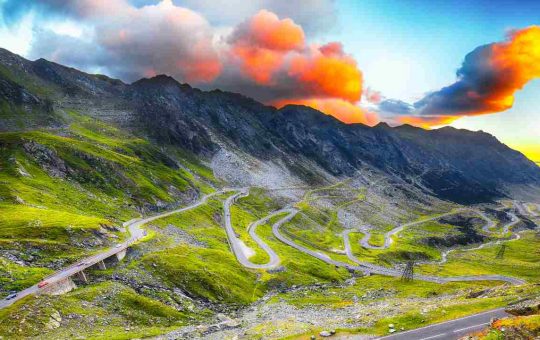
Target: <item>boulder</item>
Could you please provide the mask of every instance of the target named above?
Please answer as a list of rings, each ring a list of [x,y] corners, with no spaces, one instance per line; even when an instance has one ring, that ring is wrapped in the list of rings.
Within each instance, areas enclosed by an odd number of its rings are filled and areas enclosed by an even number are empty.
[[[322,337],[330,337],[332,335],[330,331],[322,331],[318,334]]]

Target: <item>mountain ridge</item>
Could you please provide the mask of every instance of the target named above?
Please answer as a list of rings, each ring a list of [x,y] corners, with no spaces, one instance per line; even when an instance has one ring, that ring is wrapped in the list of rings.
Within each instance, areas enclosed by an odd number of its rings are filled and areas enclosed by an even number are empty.
[[[59,112],[71,109],[129,130],[152,140],[159,145],[171,145],[185,149],[210,162],[222,149],[250,160],[276,164],[286,172],[306,181],[331,181],[335,177],[353,177],[367,168],[410,183],[440,198],[461,203],[485,202],[504,197],[536,194],[540,187],[540,168],[520,153],[499,142],[493,135],[480,131],[476,132],[449,127],[433,130],[426,130],[406,125],[395,127],[382,123],[372,127],[361,124],[345,124],[332,117],[306,106],[288,105],[280,109],[265,105],[243,95],[219,90],[204,91],[179,82],[167,75],[141,79],[130,84],[101,75],[93,75],[42,59],[29,61],[6,50],[0,50],[0,100],[3,105],[27,112],[42,112],[39,120],[20,123],[21,116],[4,115],[4,123],[0,124],[0,131],[11,131],[23,128],[38,129],[61,125],[61,117],[53,124],[50,118]],[[26,98],[32,102],[26,105],[19,98]],[[19,124],[10,123],[10,119]]]

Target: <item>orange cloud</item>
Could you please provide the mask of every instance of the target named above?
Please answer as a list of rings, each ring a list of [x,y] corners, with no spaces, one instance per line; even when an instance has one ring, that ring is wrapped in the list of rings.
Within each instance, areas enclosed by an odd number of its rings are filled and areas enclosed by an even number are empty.
[[[358,68],[355,60],[344,53],[340,44],[335,43],[331,43],[318,48],[312,48],[311,53],[297,55],[292,58],[289,71],[289,75],[298,80],[299,84],[304,87],[306,91],[315,96],[320,97],[338,98],[346,100],[350,102],[356,102],[360,100],[362,92],[362,74]]]
[[[407,124],[419,127],[426,129],[430,129],[433,127],[447,125],[460,118],[460,116],[400,116],[402,117],[397,117],[397,121],[402,124]]]
[[[378,118],[376,114],[365,110],[356,105],[344,100],[335,98],[311,98],[309,99],[286,99],[274,102],[273,106],[280,108],[289,104],[302,105],[308,106],[318,110],[328,115],[330,115],[347,124],[360,123],[372,126],[379,122]]]
[[[288,18],[280,20],[276,14],[266,10],[261,10],[249,20],[249,30],[244,38],[250,40],[251,43],[263,48],[286,51],[297,49],[301,49],[304,45],[305,36],[303,29]]]
[[[514,93],[518,90],[522,89],[530,80],[540,77],[540,26],[530,26],[530,27],[512,32],[509,36],[509,41],[492,45],[492,64],[494,69],[498,71],[500,81],[496,82],[497,87],[491,96],[489,96],[490,105],[496,110],[501,111],[499,108],[506,109],[512,107],[514,100]]]
[[[267,85],[272,83],[272,77],[276,71],[278,71],[283,64],[286,56],[289,52],[302,49],[305,43],[305,37],[302,28],[294,23],[291,19],[279,19],[276,14],[266,10],[262,10],[246,22],[237,27],[233,33],[231,40],[232,44],[232,52],[242,63],[242,68],[245,74],[258,83]]]
[[[258,93],[264,93],[267,102],[279,107],[289,104],[307,105],[333,116],[346,123],[361,123],[373,125],[377,122],[376,114],[363,111],[356,103],[360,101],[362,94],[362,74],[353,58],[345,53],[341,43],[333,42],[323,45],[306,45],[303,29],[290,19],[281,19],[269,11],[263,10],[237,27],[228,39],[231,55],[240,62],[240,70],[250,80],[255,82]]]
[[[515,92],[521,89],[531,80],[540,77],[540,26],[531,26],[525,29],[513,31],[508,37],[507,41],[481,46],[467,55],[461,67],[458,71],[458,80],[453,84],[429,95],[415,104],[420,115],[454,115],[458,116],[486,114],[504,111],[513,106]]]
[[[245,74],[247,75],[257,83],[263,85],[270,85],[272,82],[272,75],[280,68],[283,63],[284,59],[283,53],[261,48],[242,45],[233,46],[233,53],[242,60],[242,68]]]

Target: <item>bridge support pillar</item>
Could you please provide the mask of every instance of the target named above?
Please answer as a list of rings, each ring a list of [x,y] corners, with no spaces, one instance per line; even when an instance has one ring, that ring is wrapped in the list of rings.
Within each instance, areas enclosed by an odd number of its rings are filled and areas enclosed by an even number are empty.
[[[84,272],[85,271],[81,271],[77,273],[77,275],[80,280],[81,281],[86,284],[88,283],[88,281],[87,277]]]
[[[120,261],[124,258],[125,258],[127,250],[128,249],[125,249],[121,251],[116,254],[116,257],[118,261]]]
[[[99,269],[101,270],[105,270],[107,269],[104,261],[99,261],[97,264]]]

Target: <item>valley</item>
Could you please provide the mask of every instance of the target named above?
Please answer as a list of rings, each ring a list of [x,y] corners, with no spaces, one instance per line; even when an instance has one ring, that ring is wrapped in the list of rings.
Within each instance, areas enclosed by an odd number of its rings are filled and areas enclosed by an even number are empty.
[[[540,299],[540,207],[540,167],[486,133],[446,128],[428,131],[406,125],[394,128],[382,123],[372,128],[361,124],[346,125],[309,107],[290,105],[279,110],[234,93],[198,90],[162,75],[128,84],[102,76],[88,74],[44,60],[29,61],[1,49],[0,54],[0,300],[0,335],[7,339],[80,339],[275,338],[306,339],[326,331],[337,337],[371,338],[404,332],[424,326]],[[52,289],[61,280],[69,289]]]

